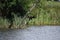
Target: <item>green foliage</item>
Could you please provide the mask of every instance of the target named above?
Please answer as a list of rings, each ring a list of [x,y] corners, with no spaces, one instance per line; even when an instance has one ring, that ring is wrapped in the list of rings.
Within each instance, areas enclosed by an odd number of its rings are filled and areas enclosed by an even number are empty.
[[[40,6],[39,5],[37,9],[36,8],[32,11],[33,14],[36,14],[36,18],[29,21],[29,23],[30,25],[59,25],[60,24],[60,21],[59,20],[60,20],[60,12],[59,11],[60,11],[60,6],[59,5],[60,3],[59,2],[55,2],[53,1],[53,2],[52,1],[45,1],[44,3],[43,0],[41,1],[42,2]],[[42,6],[40,7],[40,6]],[[38,11],[37,10],[38,9]],[[40,4],[40,3],[39,3]],[[35,11],[34,11],[35,10]]]
[[[30,14],[27,15],[30,16],[35,16],[37,18],[32,18],[31,20],[27,20],[30,18],[26,18],[24,21],[25,23],[25,21],[30,25],[56,25],[60,24],[60,3],[58,2],[51,1],[43,0],[39,0],[39,2],[38,2],[36,7],[32,10]],[[2,10],[4,6],[5,7],[8,9],[10,7],[12,7],[12,4],[14,6],[18,4],[22,6],[25,11],[27,11],[32,7],[35,2],[36,4],[36,0],[13,0],[6,3],[5,1],[7,0],[5,0],[4,3],[1,3],[0,1],[0,7]],[[16,13],[13,12],[14,19],[13,17],[14,21],[13,19],[13,27],[18,28],[16,27],[21,27],[19,26],[22,20],[22,18],[17,16],[17,15],[16,14],[17,14],[20,15],[18,13],[14,14]],[[4,25],[5,26],[9,26],[10,23],[9,23],[7,19],[0,18],[0,25],[3,26]],[[17,3],[17,1],[18,1],[18,2]],[[7,4],[7,5],[6,6],[6,4]],[[24,13],[24,15],[25,15],[25,14]]]
[[[0,17],[2,17],[2,19],[1,20],[3,20],[3,21],[1,21],[1,25],[2,25],[2,23],[4,23],[4,24],[6,23],[7,24],[7,22],[8,22],[12,20],[13,21],[13,25],[18,26],[21,23],[19,22],[21,20],[20,17],[18,17],[19,14],[21,14],[21,15],[25,15],[25,13],[18,13],[17,10],[19,10],[20,7],[19,6],[21,6],[23,9],[22,10],[28,11],[30,9],[30,7],[32,7],[35,0],[0,0]],[[19,7],[18,9],[17,7]],[[14,13],[12,14],[12,12]],[[7,20],[5,21],[5,19]],[[9,23],[8,25],[10,25]],[[24,11],[21,11],[24,12]],[[18,6],[16,7],[16,6]],[[11,11],[9,12],[9,11]],[[15,8],[14,8],[15,7]],[[11,8],[12,8],[12,9]],[[16,8],[16,9],[15,8]],[[12,11],[13,10],[13,11]],[[2,14],[2,15],[1,15]],[[3,19],[4,18],[4,19]],[[4,22],[3,22],[4,21]],[[5,25],[4,26],[5,26]]]
[[[10,23],[7,22],[7,19],[4,19],[0,17],[0,28],[8,28],[8,27]]]

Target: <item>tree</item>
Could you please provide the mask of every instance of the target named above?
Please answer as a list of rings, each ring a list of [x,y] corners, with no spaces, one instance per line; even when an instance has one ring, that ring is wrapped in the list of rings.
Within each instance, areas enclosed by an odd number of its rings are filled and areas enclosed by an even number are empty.
[[[15,15],[16,14],[18,16],[19,16],[23,17],[26,13],[26,12],[23,7],[21,2],[20,4],[19,1],[20,0],[0,0],[1,6],[0,7],[1,13],[0,14],[3,14],[1,15],[0,16],[3,18],[9,19],[8,20],[11,24],[9,27],[10,29],[13,24],[14,16],[12,13],[13,11]]]

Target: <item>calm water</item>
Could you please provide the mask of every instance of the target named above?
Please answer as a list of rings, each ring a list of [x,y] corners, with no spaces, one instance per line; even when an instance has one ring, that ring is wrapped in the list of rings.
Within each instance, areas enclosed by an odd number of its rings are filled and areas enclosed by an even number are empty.
[[[60,40],[60,26],[48,26],[50,27],[46,26],[44,26],[38,27],[40,26],[36,27],[38,26],[33,26],[31,27],[30,27],[26,29],[17,29],[11,30],[13,29],[7,30],[0,30],[0,40]]]

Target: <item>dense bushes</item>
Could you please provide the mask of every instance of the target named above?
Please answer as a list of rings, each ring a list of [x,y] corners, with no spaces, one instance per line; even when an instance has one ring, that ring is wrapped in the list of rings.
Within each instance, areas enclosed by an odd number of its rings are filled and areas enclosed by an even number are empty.
[[[12,26],[17,28],[17,27],[20,27],[20,23],[21,23],[22,19],[25,15],[27,11],[34,5],[34,3],[36,3],[37,0],[7,0],[7,1],[6,0],[0,0],[0,19],[2,20],[0,21],[0,26],[2,26],[4,24],[4,26],[7,26],[8,27],[9,26],[9,29]],[[44,25],[44,24],[60,24],[60,19],[59,18],[60,18],[59,12],[60,13],[60,6],[59,5],[60,5],[60,3],[59,2],[54,2],[54,1],[40,0],[38,1],[39,3],[37,3],[37,6],[31,12],[30,14],[29,13],[25,20],[24,21],[25,24],[27,22],[29,25],[41,25],[41,24]],[[30,18],[31,20],[29,20]],[[2,23],[4,23],[2,24]]]
[[[16,17],[22,17],[20,18],[24,17],[24,16],[29,9],[32,5],[34,1],[35,0],[0,0],[0,17],[3,17],[1,18],[2,20],[7,19],[7,20],[11,25],[10,24],[9,28],[13,25],[13,21],[14,21]],[[16,19],[16,21],[17,21],[17,20]]]

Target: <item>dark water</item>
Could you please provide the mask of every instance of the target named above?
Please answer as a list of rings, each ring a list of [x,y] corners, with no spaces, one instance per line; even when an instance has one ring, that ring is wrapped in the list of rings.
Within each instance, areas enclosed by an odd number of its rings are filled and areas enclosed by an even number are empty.
[[[11,30],[13,29],[7,30],[0,30],[0,40],[60,40],[60,26],[48,26],[50,27],[46,26],[40,26],[42,27],[37,26],[39,27],[35,26],[36,27],[33,26],[31,27],[30,27],[26,29],[17,29]]]

